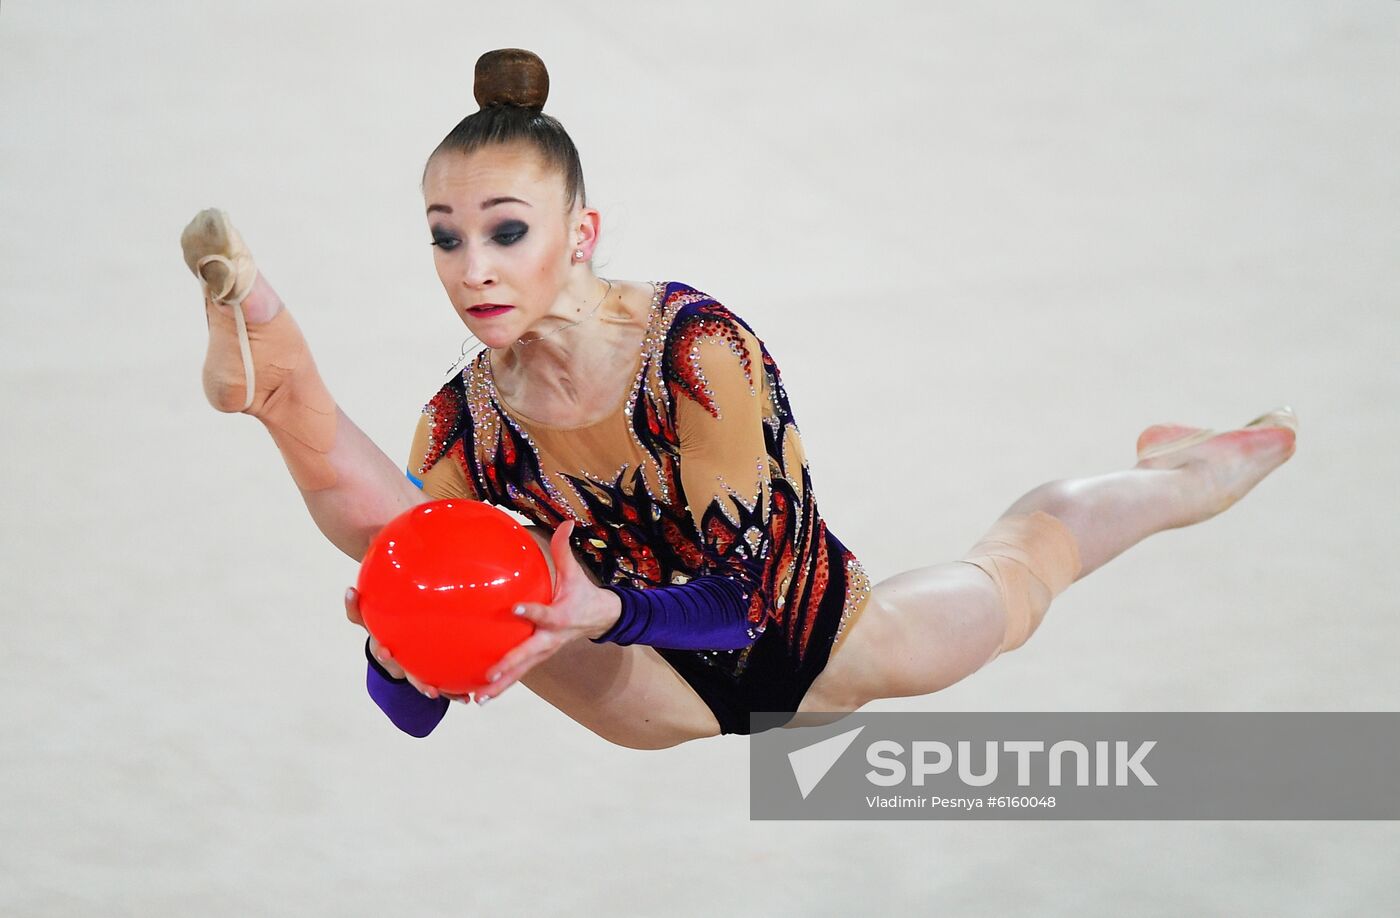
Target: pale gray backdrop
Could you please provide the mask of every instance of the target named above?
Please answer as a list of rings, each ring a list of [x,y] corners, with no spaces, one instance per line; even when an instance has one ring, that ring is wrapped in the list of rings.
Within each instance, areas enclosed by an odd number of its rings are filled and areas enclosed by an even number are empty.
[[[749,823],[746,738],[727,737],[648,754],[609,746],[519,687],[486,709],[460,708],[425,742],[397,733],[363,693],[362,631],[345,622],[340,596],[356,567],[319,536],[261,425],[209,409],[198,385],[206,335],[197,285],[179,259],[178,232],[200,207],[227,208],[303,328],[339,403],[397,461],[463,335],[433,272],[417,182],[426,155],[472,103],[472,64],[487,49],[522,45],[543,55],[554,81],[548,107],[576,138],[605,234],[596,267],[607,277],[683,280],[715,296],[750,322],[783,368],[828,523],[878,577],[958,556],[1015,497],[1043,480],[1128,467],[1138,431],[1156,421],[1232,426],[1287,401],[1302,419],[1297,457],[1222,518],[1156,537],[1067,592],[1029,645],[942,694],[874,707],[879,710],[1395,710],[1400,700],[1395,556],[1400,218],[1400,4],[1393,2],[723,3],[5,2],[0,13],[0,398],[5,414],[4,630],[0,638],[0,911],[7,915],[433,915],[1250,914],[1365,915],[1400,909],[1394,823]]]

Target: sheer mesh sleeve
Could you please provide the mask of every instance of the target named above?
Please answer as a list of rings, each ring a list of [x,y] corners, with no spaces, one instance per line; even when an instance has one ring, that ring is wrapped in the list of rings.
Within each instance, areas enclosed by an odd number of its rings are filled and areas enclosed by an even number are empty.
[[[431,499],[464,498],[479,499],[474,488],[453,451],[445,453],[433,448],[433,418],[425,412],[420,417],[413,436],[406,469],[407,477]],[[430,458],[434,461],[431,467],[425,469],[424,465]]]

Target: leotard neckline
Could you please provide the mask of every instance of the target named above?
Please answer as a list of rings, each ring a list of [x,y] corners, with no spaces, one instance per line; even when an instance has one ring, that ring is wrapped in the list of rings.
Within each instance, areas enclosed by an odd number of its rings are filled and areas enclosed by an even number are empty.
[[[509,405],[499,394],[495,385],[489,348],[482,350],[483,375],[492,402],[502,413],[533,428],[561,431],[585,430],[611,422],[634,402],[639,392],[648,356],[648,344],[652,341],[651,327],[657,318],[666,285],[664,281],[651,281],[653,292],[648,318],[648,322],[638,357],[632,369],[631,383],[621,399],[609,413],[595,421],[574,425],[560,425],[548,423],[530,416]]]

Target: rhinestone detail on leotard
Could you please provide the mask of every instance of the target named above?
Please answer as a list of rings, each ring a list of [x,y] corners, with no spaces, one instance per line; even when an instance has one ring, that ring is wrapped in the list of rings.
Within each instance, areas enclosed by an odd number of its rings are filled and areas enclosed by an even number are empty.
[[[421,475],[450,451],[480,496],[550,527],[569,517],[577,521],[574,548],[602,583],[646,588],[686,583],[698,576],[726,576],[739,582],[748,605],[748,631],[758,642],[745,650],[684,652],[740,680],[756,648],[763,647],[765,673],[781,656],[808,680],[870,592],[869,579],[854,557],[829,534],[818,514],[799,434],[776,363],[745,322],[703,292],[679,283],[656,283],[636,371],[622,409],[629,439],[642,450],[637,463],[611,461],[605,471],[576,460],[561,468],[527,419],[514,417],[498,398],[486,351],[480,354],[425,408],[430,427],[428,452],[418,466]],[[720,354],[733,355],[740,378],[728,379],[724,388],[760,399],[763,441],[752,468],[764,486],[755,499],[750,484],[710,473],[710,490],[719,498],[711,506],[692,508],[680,483],[681,444],[676,425],[679,400],[687,400],[717,422],[732,417],[716,394]],[[561,427],[549,435],[552,443],[570,435]],[[702,536],[697,523],[702,517],[710,528]]]

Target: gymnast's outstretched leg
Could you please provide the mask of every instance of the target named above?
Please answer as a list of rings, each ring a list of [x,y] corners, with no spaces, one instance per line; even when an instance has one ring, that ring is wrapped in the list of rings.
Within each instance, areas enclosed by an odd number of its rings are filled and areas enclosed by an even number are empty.
[[[1201,522],[1231,506],[1294,453],[1296,420],[1287,408],[1264,415],[1242,428],[1222,433],[1173,425],[1150,427],[1138,439],[1139,462],[1132,469],[1086,478],[1058,480],[1037,487],[1013,503],[982,539],[959,560],[903,572],[876,584],[862,615],[850,623],[827,666],[802,701],[799,712],[852,711],[877,698],[914,696],[935,692],[978,670],[1000,654],[1020,646],[1034,633],[1054,597],[1074,582],[1153,533]]]
[[[210,335],[202,377],[207,398],[217,410],[255,416],[269,431],[319,530],[352,559],[361,560],[373,535],[396,515],[428,498],[407,480],[402,470],[341,411],[320,376],[303,335],[277,293],[257,269],[249,251],[224,214],[211,209],[195,216],[180,239],[186,262],[205,287],[205,311]],[[613,743],[637,749],[657,749],[720,733],[715,717],[699,696],[652,647],[574,641],[529,672],[520,682],[572,719]],[[527,526],[550,565],[549,533]]]

